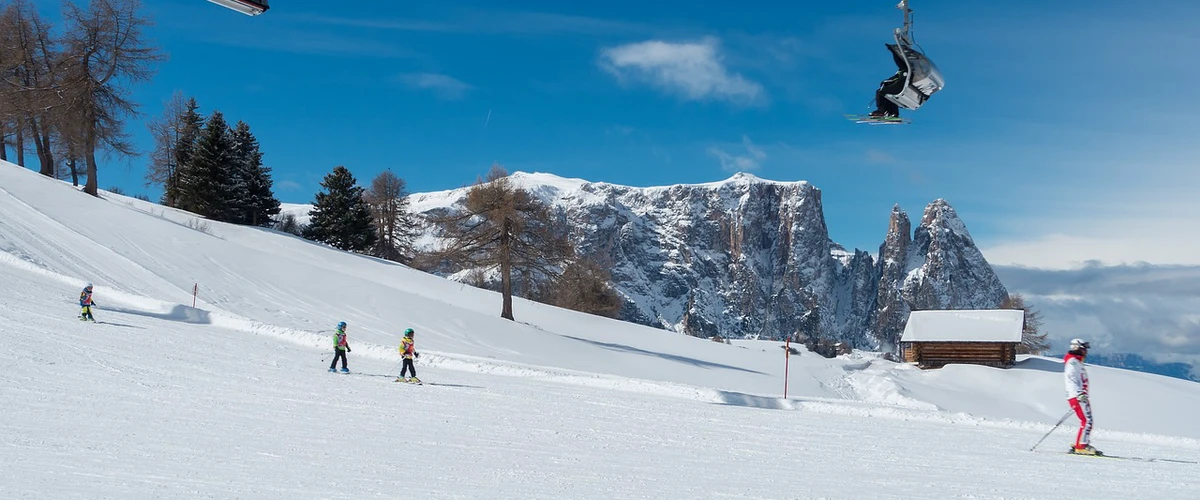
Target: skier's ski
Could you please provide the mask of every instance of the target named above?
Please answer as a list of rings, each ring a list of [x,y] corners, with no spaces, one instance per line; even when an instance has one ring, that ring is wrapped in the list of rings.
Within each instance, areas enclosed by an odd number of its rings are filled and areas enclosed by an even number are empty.
[[[1073,451],[1068,451],[1067,454],[1071,455],[1087,457],[1137,461],[1148,462],[1166,462],[1188,464],[1200,464],[1200,462],[1196,461],[1163,458],[1124,456],[1103,454],[1103,453],[1094,455],[1090,454],[1076,453]]]
[[[848,119],[857,123],[862,123],[874,125],[885,125],[910,124],[911,120],[900,117],[887,117],[858,114],[845,114],[844,116]]]

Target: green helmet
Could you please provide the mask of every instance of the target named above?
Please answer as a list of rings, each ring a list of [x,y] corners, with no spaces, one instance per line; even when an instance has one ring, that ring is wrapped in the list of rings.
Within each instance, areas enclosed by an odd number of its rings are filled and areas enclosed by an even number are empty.
[[[411,328],[407,328],[404,333],[405,336],[408,337],[412,337],[414,334],[414,330]]]

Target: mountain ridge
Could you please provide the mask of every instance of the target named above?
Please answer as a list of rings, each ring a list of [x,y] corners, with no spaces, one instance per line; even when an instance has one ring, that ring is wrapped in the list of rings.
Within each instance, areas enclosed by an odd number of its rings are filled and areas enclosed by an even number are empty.
[[[535,195],[572,226],[571,237],[581,253],[611,267],[614,284],[626,302],[622,319],[692,335],[743,338],[825,337],[852,343],[855,347],[894,350],[908,312],[913,309],[981,309],[998,307],[1008,293],[974,243],[964,223],[944,197],[928,204],[916,229],[911,231],[906,212],[894,206],[888,231],[876,255],[857,249],[850,251],[830,239],[824,216],[821,190],[807,181],[772,181],[742,172],[717,182],[640,187],[559,177],[553,174],[514,172],[510,176],[514,185]],[[459,203],[469,187],[410,195],[411,210],[425,214],[445,210]],[[428,233],[419,240],[427,248],[435,243]]]

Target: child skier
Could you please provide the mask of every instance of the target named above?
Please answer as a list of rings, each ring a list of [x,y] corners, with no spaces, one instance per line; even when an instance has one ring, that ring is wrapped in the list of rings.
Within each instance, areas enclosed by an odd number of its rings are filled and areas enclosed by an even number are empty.
[[[405,335],[402,340],[401,344],[398,348],[403,358],[403,365],[401,373],[396,381],[402,381],[421,384],[421,382],[416,376],[415,367],[413,361],[413,357],[419,357],[419,353],[415,352],[414,330],[411,328],[405,329]],[[410,373],[411,377],[405,378],[405,373]]]
[[[93,286],[91,283],[87,283],[80,295],[79,302],[81,309],[81,314],[79,319],[82,321],[90,321],[94,322],[95,320],[91,312],[91,306],[96,305],[92,298],[93,290]]]
[[[341,373],[348,373],[346,353],[351,350],[348,344],[345,330],[347,325],[345,321],[340,321],[337,326],[334,337],[334,343],[335,355],[329,368],[329,372],[336,372],[335,365],[340,357],[342,364]]]
[[[1103,455],[1089,444],[1093,421],[1089,398],[1088,399],[1089,382],[1084,363],[1090,344],[1078,338],[1071,341],[1069,351],[1064,358],[1064,376],[1069,404],[1080,420],[1080,428],[1077,434],[1077,438],[1071,450],[1072,454]]]

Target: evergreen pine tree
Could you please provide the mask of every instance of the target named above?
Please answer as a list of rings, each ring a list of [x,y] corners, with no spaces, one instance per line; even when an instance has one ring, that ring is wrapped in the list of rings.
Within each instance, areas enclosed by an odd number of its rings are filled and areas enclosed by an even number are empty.
[[[214,220],[226,221],[230,220],[230,205],[235,192],[236,181],[231,179],[233,171],[233,145],[228,127],[220,111],[214,111],[208,120],[191,156],[188,169],[181,175],[180,184],[181,194],[186,203],[185,209]]]
[[[257,141],[246,123],[239,121],[232,132],[232,137],[237,175],[245,189],[243,199],[239,200],[237,217],[232,221],[237,223],[258,226],[267,226],[272,224],[272,217],[280,213],[280,204],[273,194],[272,188],[271,169],[262,164],[262,156]]]
[[[375,243],[376,233],[370,209],[363,196],[364,188],[358,186],[354,177],[344,166],[337,166],[331,173],[327,175],[321,184],[325,191],[317,193],[313,208],[310,212],[311,221],[304,233],[304,237],[311,240],[322,242],[343,250],[361,252],[368,249]]]
[[[237,137],[233,128],[227,129],[228,147],[227,152],[228,158],[222,191],[223,207],[220,220],[237,224],[245,224],[248,219],[248,209],[249,187],[251,174],[248,162],[249,158],[238,139],[244,141],[246,137]],[[250,132],[247,125],[243,134]],[[239,121],[239,126],[246,125]]]
[[[204,117],[197,112],[198,104],[194,98],[190,98],[186,104],[185,110],[180,120],[178,135],[174,148],[175,166],[174,179],[169,179],[165,184],[164,203],[179,208],[193,212],[196,204],[188,196],[187,190],[184,186],[184,178],[190,175],[191,162],[204,122]]]

